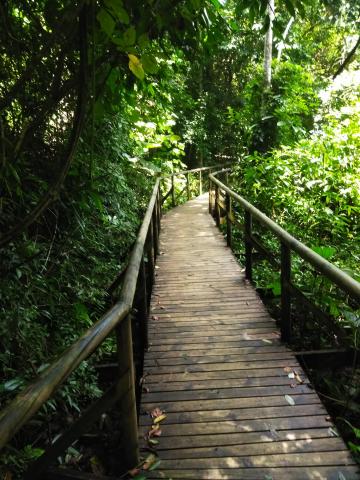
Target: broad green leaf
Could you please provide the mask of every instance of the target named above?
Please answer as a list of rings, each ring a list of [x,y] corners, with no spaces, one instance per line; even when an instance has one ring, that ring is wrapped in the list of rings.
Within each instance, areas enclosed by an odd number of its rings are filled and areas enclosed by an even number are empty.
[[[144,33],[140,35],[138,39],[138,44],[141,49],[143,49],[148,46],[148,45],[150,41],[148,35],[145,33]]]
[[[154,74],[158,72],[158,66],[156,62],[156,58],[152,55],[148,54],[146,54],[141,57],[141,62],[146,73]]]
[[[1,390],[8,392],[14,391],[24,385],[24,383],[23,379],[17,377],[8,381],[3,384]]]
[[[335,252],[336,254],[336,250],[334,247],[328,246],[316,246],[311,249],[320,255],[327,260],[334,256]]]
[[[134,26],[130,26],[123,34],[123,38],[122,36],[125,45],[129,46],[134,45],[136,38],[136,31]]]
[[[140,61],[135,55],[131,54],[128,55],[129,59],[129,68],[135,76],[141,80],[143,80],[145,76],[144,70]]]
[[[101,9],[97,15],[97,19],[99,22],[102,30],[110,37],[112,34],[115,28],[115,22],[113,18],[105,9]]]
[[[296,16],[296,13],[294,5],[292,1],[293,0],[284,0],[285,2],[286,7],[289,12],[292,16]]]

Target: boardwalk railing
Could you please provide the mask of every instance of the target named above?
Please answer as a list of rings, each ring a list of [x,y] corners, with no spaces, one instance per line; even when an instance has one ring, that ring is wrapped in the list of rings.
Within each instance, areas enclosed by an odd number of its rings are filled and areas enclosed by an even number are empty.
[[[222,168],[227,164],[208,167],[204,167],[176,172],[172,174],[164,176],[162,178],[163,187],[165,191],[162,197],[162,204],[168,204],[172,207],[174,207],[183,201],[190,200],[195,195],[202,195],[203,191],[207,191],[209,184],[209,176],[213,170]]]
[[[132,317],[136,316],[137,321],[140,325],[140,337],[137,341],[143,351],[148,345],[148,337],[147,320],[152,288],[155,276],[155,263],[159,250],[159,237],[162,200],[160,188],[161,178],[157,178],[150,201],[136,240],[126,269],[123,274],[122,288],[120,297],[116,304],[109,310],[32,383],[19,394],[0,414],[0,449],[4,447],[14,436],[39,410],[53,395],[56,391],[77,368],[81,362],[90,356],[112,332],[116,331],[118,372],[116,381],[110,389],[84,412],[71,426],[67,431],[57,438],[41,457],[31,466],[25,478],[29,479],[40,478],[41,474],[78,438],[105,412],[115,405],[120,414],[122,435],[125,440],[121,448],[124,460],[129,468],[138,464],[139,458],[136,400],[135,372],[133,346]],[[176,204],[174,185],[177,177],[185,175],[188,180],[188,198],[192,197],[189,182],[190,174],[199,173],[199,191],[202,192],[202,175],[217,167],[205,167],[200,169],[171,174],[173,205]]]
[[[300,242],[245,199],[236,193],[218,179],[219,174],[225,171],[209,174],[209,210],[214,216],[217,226],[220,225],[221,212],[226,218],[227,242],[228,246],[232,247],[232,229],[234,224],[244,231],[245,259],[245,274],[247,279],[251,281],[253,276],[253,249],[265,256],[276,268],[280,267],[281,299],[281,332],[282,340],[286,342],[292,342],[292,324],[291,309],[292,297],[299,298],[308,309],[315,310],[315,315],[325,315],[320,308],[314,305],[292,281],[291,252],[295,252],[315,269],[339,287],[355,303],[360,304],[360,283],[346,273]],[[253,232],[253,220],[260,224],[277,237],[280,242],[281,251],[280,256],[280,261],[265,247],[261,241]],[[235,217],[233,208],[234,204],[240,205],[244,211],[244,225],[240,224]],[[227,169],[227,173],[231,170]]]

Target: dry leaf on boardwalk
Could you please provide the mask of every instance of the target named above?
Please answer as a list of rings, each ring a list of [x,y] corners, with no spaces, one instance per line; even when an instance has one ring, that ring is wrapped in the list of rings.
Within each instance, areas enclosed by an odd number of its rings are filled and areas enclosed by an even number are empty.
[[[145,471],[150,469],[150,467],[159,459],[153,454],[151,454],[146,457],[146,458],[142,468],[145,470]]]
[[[162,416],[164,412],[159,408],[156,408],[152,410],[150,414],[152,418],[156,418]]]
[[[136,467],[128,471],[129,475],[132,477],[134,477],[140,473],[142,471],[138,468]]]
[[[301,378],[299,374],[294,370],[294,374],[296,379],[299,384],[303,384],[304,382]]]
[[[285,398],[289,405],[294,406],[295,406],[295,401],[291,396],[287,395],[285,395]]]
[[[163,414],[159,416],[154,419],[154,424],[157,424],[161,422],[162,420],[166,419],[166,415],[164,414]]]

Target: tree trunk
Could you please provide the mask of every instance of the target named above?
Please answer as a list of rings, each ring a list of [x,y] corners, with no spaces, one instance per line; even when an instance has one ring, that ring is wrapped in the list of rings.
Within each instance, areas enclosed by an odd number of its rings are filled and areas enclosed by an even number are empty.
[[[269,0],[268,3],[267,12],[269,16],[270,20],[269,26],[267,31],[265,35],[264,50],[264,86],[265,90],[270,89],[271,87],[271,83],[272,69],[271,65],[272,61],[272,54],[273,32],[273,25],[275,5],[275,0]]]

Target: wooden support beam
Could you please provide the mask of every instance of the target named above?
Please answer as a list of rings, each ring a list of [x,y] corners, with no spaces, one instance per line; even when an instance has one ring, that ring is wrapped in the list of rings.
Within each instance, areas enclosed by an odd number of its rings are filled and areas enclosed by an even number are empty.
[[[291,251],[289,247],[281,241],[281,337],[282,341],[289,343],[291,342],[291,334],[292,330],[291,319],[291,292],[289,287],[291,280]]]
[[[120,417],[122,422],[121,429],[124,433],[121,448],[119,451],[123,454],[123,458],[126,468],[131,468],[139,463],[139,451],[138,438],[137,417],[135,387],[135,377],[133,357],[132,334],[132,328],[129,314],[120,325],[116,328],[117,340],[118,370],[121,381],[118,385],[118,390],[116,395],[120,398],[119,403]]]
[[[251,241],[252,231],[252,216],[250,212],[246,210],[244,215],[245,225],[244,239],[245,247],[245,274],[247,280],[252,281],[252,245]]]
[[[59,437],[45,452],[38,460],[33,463],[25,475],[23,480],[29,480],[38,479],[46,469],[48,469],[65,450],[78,438],[84,433],[88,431],[95,421],[96,421],[100,418],[102,414],[111,409],[119,398],[119,388],[114,384],[102,397],[97,400],[72,424],[70,428]]]

